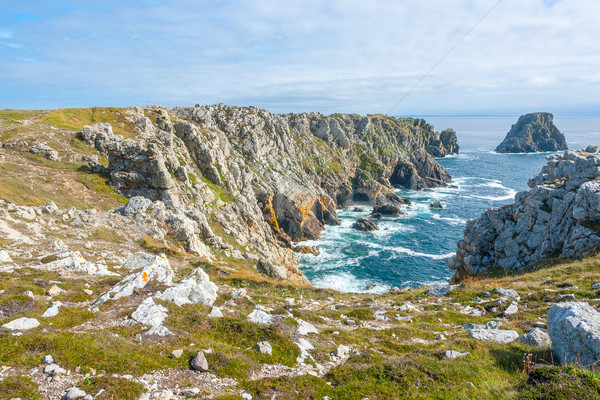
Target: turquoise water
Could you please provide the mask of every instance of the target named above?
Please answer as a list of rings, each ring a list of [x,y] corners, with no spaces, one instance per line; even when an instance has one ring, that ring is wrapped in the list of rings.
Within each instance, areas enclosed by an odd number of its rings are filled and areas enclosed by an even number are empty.
[[[425,118],[439,131],[449,127],[456,130],[462,154],[438,160],[452,176],[458,189],[436,189],[430,192],[398,191],[399,196],[410,198],[412,205],[407,214],[397,218],[385,218],[378,221],[381,230],[373,232],[359,232],[349,228],[355,220],[370,213],[371,208],[361,206],[364,212],[346,211],[338,212],[343,225],[327,227],[320,240],[302,244],[321,246],[321,256],[301,255],[301,269],[315,286],[350,292],[384,292],[395,286],[401,288],[445,283],[453,274],[446,266],[443,259],[455,253],[457,241],[461,239],[466,221],[470,218],[479,217],[487,208],[496,207],[512,202],[516,193],[527,189],[527,180],[539,173],[549,153],[523,154],[497,154],[492,151],[502,140],[518,117],[494,118]],[[565,135],[570,149],[584,148],[589,144],[600,144],[600,118],[555,119],[555,124]],[[439,211],[432,210],[428,205],[435,200],[440,200],[444,208]]]

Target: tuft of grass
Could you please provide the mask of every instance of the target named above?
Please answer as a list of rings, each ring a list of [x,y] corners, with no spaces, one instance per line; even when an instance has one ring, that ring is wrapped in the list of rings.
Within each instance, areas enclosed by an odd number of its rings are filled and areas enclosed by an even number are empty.
[[[600,377],[597,373],[570,365],[562,367],[550,365],[536,365],[529,373],[527,380],[518,386],[519,394],[517,399],[527,400],[570,399],[587,400],[600,399]]]
[[[85,173],[77,177],[77,181],[81,183],[89,189],[94,191],[94,192],[110,196],[122,204],[125,204],[129,201],[126,197],[116,192],[113,186],[112,187],[109,183],[110,178],[96,174],[89,174]]]
[[[122,378],[104,375],[102,376],[89,377],[82,380],[78,387],[87,393],[93,395],[95,399],[102,400],[135,400],[139,399],[141,395],[147,391],[145,387],[142,384]],[[102,390],[104,391],[98,396],[98,393]]]
[[[373,310],[365,308],[357,308],[345,314],[347,317],[362,320],[373,320],[375,319],[374,315]]]
[[[173,256],[178,256],[182,254],[181,250],[168,243],[159,241],[150,236],[146,235],[140,239],[139,244],[142,248],[151,253],[157,254],[164,253]]]
[[[90,235],[88,239],[96,241],[100,240],[112,243],[120,243],[121,239],[118,233],[114,230],[109,228],[104,227],[100,227]]]
[[[38,392],[38,385],[33,382],[29,377],[19,376],[11,376],[0,380],[0,399],[14,399],[18,398],[22,400],[35,400],[42,399],[42,395]]]

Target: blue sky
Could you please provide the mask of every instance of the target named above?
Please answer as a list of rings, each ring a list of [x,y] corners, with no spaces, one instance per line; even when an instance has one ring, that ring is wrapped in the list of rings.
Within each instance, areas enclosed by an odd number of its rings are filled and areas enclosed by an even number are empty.
[[[503,0],[493,9],[498,0],[290,0],[284,1],[184,0],[65,0],[61,2],[6,0],[0,12],[0,107],[21,109],[100,106],[216,104],[252,105],[278,112],[318,111],[323,112],[387,113],[397,115],[458,114],[518,114],[535,111],[550,111],[560,115],[600,115],[600,2],[585,0]],[[184,84],[118,19],[123,19],[155,53],[163,59]],[[458,41],[458,45],[408,94],[407,93]],[[459,41],[480,20],[475,29]],[[115,11],[117,18],[103,2]]]

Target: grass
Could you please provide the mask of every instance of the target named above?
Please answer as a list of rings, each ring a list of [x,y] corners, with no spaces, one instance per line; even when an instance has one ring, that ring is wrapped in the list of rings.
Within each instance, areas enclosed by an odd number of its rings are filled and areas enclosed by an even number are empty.
[[[150,236],[146,235],[140,239],[139,244],[143,249],[151,253],[158,254],[162,253],[173,256],[180,256],[183,252],[181,250],[166,242],[160,241]]]
[[[128,199],[124,196],[116,192],[113,186],[112,187],[109,183],[110,178],[97,174],[89,174],[85,173],[78,176],[77,181],[81,183],[89,189],[97,193],[105,195],[112,198],[120,203],[125,204],[128,202]]]
[[[118,243],[122,240],[120,236],[115,230],[101,226],[92,233],[89,237],[90,240],[97,241],[105,241],[111,243]]]
[[[43,115],[41,122],[57,127],[62,128],[80,131],[84,125],[89,125],[101,122],[107,122],[111,124],[114,133],[124,136],[126,138],[135,138],[135,126],[129,122],[124,117],[124,109],[110,107],[106,108],[100,107],[93,107],[91,108],[79,108],[57,109],[49,111]]]
[[[93,395],[95,399],[102,400],[137,400],[141,395],[147,391],[143,385],[123,378],[104,375],[103,376],[99,376],[84,378],[78,387],[87,393]],[[98,393],[102,390],[104,391],[98,396]]]
[[[0,380],[0,398],[7,399],[19,398],[22,400],[35,400],[42,399],[42,395],[38,392],[38,387],[29,377],[17,376],[11,376]]]

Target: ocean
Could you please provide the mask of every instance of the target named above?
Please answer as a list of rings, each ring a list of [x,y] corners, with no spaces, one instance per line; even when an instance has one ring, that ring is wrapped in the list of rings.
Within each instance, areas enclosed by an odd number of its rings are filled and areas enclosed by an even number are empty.
[[[418,192],[397,189],[398,195],[411,199],[412,205],[400,218],[384,218],[377,221],[381,229],[373,232],[361,232],[351,229],[352,223],[362,216],[368,216],[371,208],[360,206],[364,211],[353,211],[353,207],[337,213],[343,223],[339,226],[327,226],[320,239],[302,244],[321,246],[320,256],[300,255],[301,269],[314,286],[348,292],[365,292],[382,293],[394,287],[405,288],[446,283],[453,273],[445,264],[444,259],[455,252],[457,243],[462,237],[467,219],[479,217],[486,209],[513,202],[515,193],[527,189],[528,180],[539,173],[550,153],[518,154],[498,154],[493,151],[519,117],[424,117],[438,132],[450,127],[456,131],[460,148],[460,155],[438,159],[439,163],[451,174],[457,189],[444,188]],[[581,149],[590,144],[600,144],[600,118],[555,118],[554,123],[565,135],[569,149]],[[429,205],[438,199],[444,207],[441,211],[432,210]]]

